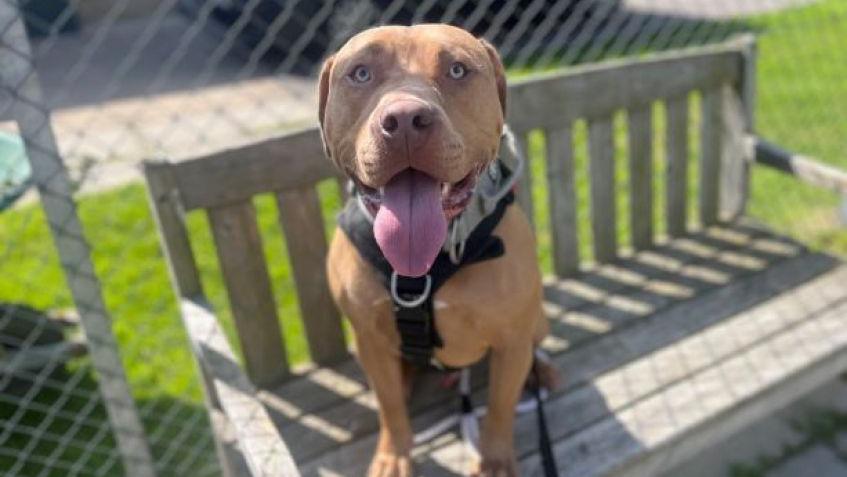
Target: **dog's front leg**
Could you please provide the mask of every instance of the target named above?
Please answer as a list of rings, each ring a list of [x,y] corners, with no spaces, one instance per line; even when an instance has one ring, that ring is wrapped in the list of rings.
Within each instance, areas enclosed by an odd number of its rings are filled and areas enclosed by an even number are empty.
[[[371,386],[376,395],[379,407],[380,434],[375,454],[369,469],[368,477],[412,477],[410,454],[412,443],[412,434],[406,404],[401,360],[394,349],[386,349],[375,344],[380,340],[359,340],[357,344],[359,360],[367,375]]]
[[[489,373],[489,390],[488,411],[483,426],[480,445],[481,460],[479,470],[474,475],[482,477],[513,477],[518,475],[513,444],[513,430],[515,414],[515,407],[518,401],[532,362],[532,342],[528,339],[492,348]]]

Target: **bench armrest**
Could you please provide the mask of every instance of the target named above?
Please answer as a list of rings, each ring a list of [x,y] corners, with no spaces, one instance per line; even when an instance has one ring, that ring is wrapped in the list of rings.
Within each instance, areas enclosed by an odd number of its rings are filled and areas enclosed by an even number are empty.
[[[265,408],[258,398],[256,388],[242,370],[216,317],[203,299],[182,299],[180,306],[183,320],[195,355],[201,366],[208,392],[217,400],[224,415],[229,423],[252,476],[273,476],[300,477],[299,473],[287,447]]]
[[[748,139],[752,140],[754,151],[753,158],[756,163],[768,166],[793,176],[806,183],[831,190],[847,197],[847,171],[828,165],[809,157],[793,153],[759,137],[752,136]]]

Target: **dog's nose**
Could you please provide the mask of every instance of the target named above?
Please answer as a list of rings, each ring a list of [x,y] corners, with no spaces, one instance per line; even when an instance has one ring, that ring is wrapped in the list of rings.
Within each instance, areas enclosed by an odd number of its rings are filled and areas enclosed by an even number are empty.
[[[382,135],[390,140],[405,137],[411,142],[417,142],[425,139],[433,128],[436,121],[436,116],[433,108],[419,101],[408,100],[394,101],[385,107],[380,118],[380,127]]]

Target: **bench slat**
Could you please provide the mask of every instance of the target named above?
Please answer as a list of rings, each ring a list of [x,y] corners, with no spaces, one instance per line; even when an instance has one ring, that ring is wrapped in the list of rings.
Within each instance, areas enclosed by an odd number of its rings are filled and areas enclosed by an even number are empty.
[[[203,293],[202,286],[184,219],[184,215],[180,207],[178,193],[171,163],[162,162],[146,162],[143,167],[147,184],[148,198],[159,232],[160,239],[177,296],[197,296]]]
[[[610,115],[616,110],[642,106],[659,99],[684,94],[693,89],[710,89],[726,82],[736,82],[740,76],[742,44],[731,43],[715,47],[698,48],[696,52],[684,51],[659,54],[650,59],[634,58],[603,62],[599,64],[571,68],[564,72],[535,75],[516,82],[510,88],[509,123],[516,129],[527,129],[556,126],[580,118],[592,119]]]
[[[315,363],[324,364],[335,362],[347,356],[347,349],[341,324],[340,316],[333,302],[327,283],[325,263],[327,246],[319,196],[313,186],[282,192],[276,195],[280,222],[286,238],[289,259],[292,267],[298,295],[298,301],[312,359]]]
[[[287,359],[277,314],[256,219],[255,208],[251,200],[223,207],[211,208],[208,212],[221,270],[223,275],[248,374],[259,387],[266,387],[277,383],[289,374]]]
[[[665,203],[668,236],[677,237],[683,235],[686,229],[688,200],[687,192],[688,166],[688,95],[682,95],[668,99],[665,103],[666,111],[666,205]]]
[[[516,131],[515,136],[516,146],[525,159],[525,165],[522,177],[519,180],[517,191],[517,202],[525,213],[534,230],[534,206],[532,194],[532,161],[529,152],[529,131]]]
[[[741,215],[745,211],[748,194],[749,182],[749,165],[753,156],[752,147],[748,147],[746,140],[746,133],[749,129],[746,122],[746,115],[741,93],[738,89],[728,85],[722,90],[723,115],[722,119],[723,137],[722,160],[720,172],[720,212],[722,220],[732,220]]]
[[[591,211],[595,262],[600,263],[612,261],[616,256],[616,230],[615,177],[613,134],[611,116],[589,121],[589,170],[591,186]]]
[[[652,190],[653,176],[652,143],[653,138],[652,117],[652,105],[648,104],[642,107],[628,110],[629,165],[630,187],[630,224],[633,247],[637,250],[649,247],[653,240],[653,194]]]
[[[339,174],[330,160],[326,158],[318,129],[312,128],[305,130],[286,134],[247,145],[226,150],[198,158],[174,163],[173,169],[180,191],[184,207],[188,210],[224,205],[247,200],[258,194],[306,186]]]
[[[579,258],[576,215],[577,207],[574,177],[572,125],[569,123],[560,128],[545,130],[546,146],[548,191],[550,203],[550,224],[552,237],[554,270],[557,276],[564,277],[576,273],[579,269]]]
[[[699,189],[699,201],[700,221],[703,226],[713,225],[718,218],[719,183],[723,137],[723,105],[722,90],[720,87],[706,90],[702,92],[701,131],[701,147]]]

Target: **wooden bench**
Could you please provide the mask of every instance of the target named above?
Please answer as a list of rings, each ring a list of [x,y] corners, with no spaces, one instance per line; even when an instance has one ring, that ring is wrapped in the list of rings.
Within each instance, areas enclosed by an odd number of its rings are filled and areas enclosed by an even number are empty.
[[[839,261],[767,230],[744,215],[751,164],[758,160],[843,193],[847,188],[843,173],[795,157],[753,136],[755,43],[747,36],[717,45],[580,67],[521,80],[510,85],[509,122],[526,149],[530,130],[543,133],[554,275],[546,278],[545,297],[552,333],[544,344],[567,380],[566,387],[549,397],[547,415],[562,476],[656,475],[847,370],[847,268]],[[151,201],[190,341],[200,367],[220,458],[231,475],[363,475],[376,442],[376,403],[357,364],[349,356],[341,320],[330,299],[324,277],[325,228],[315,184],[338,174],[323,156],[318,130],[311,129],[190,160],[146,163],[145,170]],[[293,369],[287,361],[252,199],[258,194],[275,194],[296,284],[300,310],[313,364]],[[243,356],[237,359],[204,295],[183,217],[185,212],[200,209],[208,214]],[[577,201],[572,126],[579,119],[587,120],[593,263],[579,260],[577,211],[586,206]],[[414,449],[420,475],[462,475],[469,459],[455,433],[448,433]],[[410,406],[417,430],[456,410],[455,393],[423,379]],[[666,110],[665,210],[655,210],[652,103],[659,101]],[[524,476],[540,475],[534,415],[522,415],[517,420],[516,441]],[[618,244],[615,161],[628,163],[631,247]],[[689,94],[695,90],[701,97],[699,160],[689,161]],[[623,110],[628,122],[628,158],[614,158],[612,114]],[[688,176],[697,173],[697,217],[688,217]],[[531,185],[544,179],[527,176],[518,201],[532,215]],[[482,373],[475,373],[476,403],[485,402]],[[653,216],[662,215],[668,234],[657,237]]]

